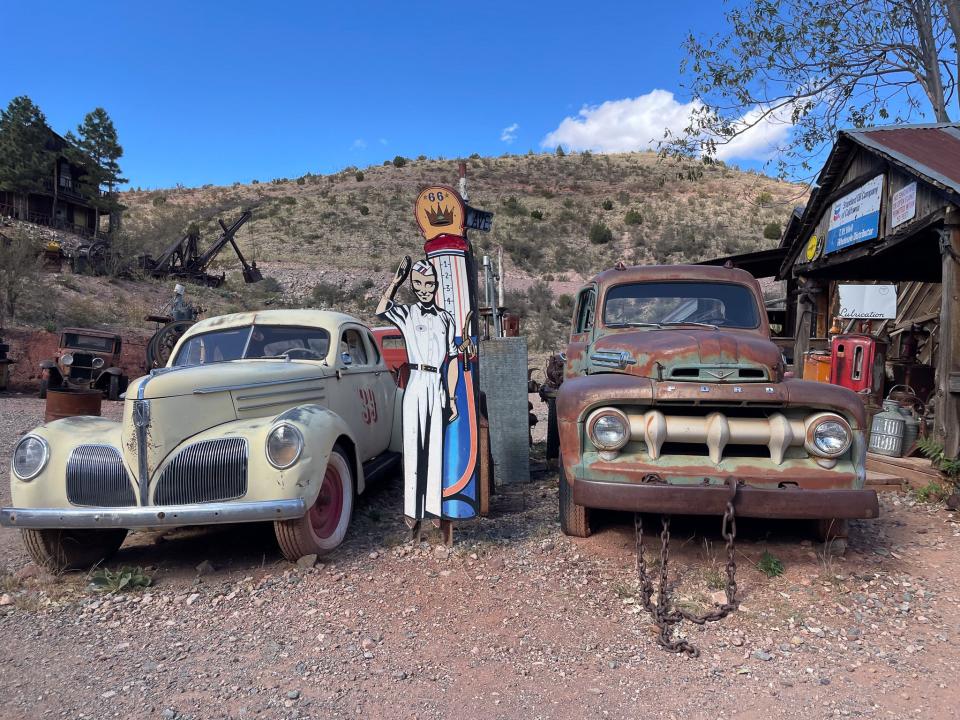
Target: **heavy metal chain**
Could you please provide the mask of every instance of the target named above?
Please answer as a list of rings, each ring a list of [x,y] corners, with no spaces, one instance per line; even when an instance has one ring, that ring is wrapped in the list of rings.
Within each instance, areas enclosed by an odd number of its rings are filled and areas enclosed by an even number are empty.
[[[722,535],[726,541],[727,559],[726,571],[727,579],[725,590],[726,603],[715,605],[714,609],[701,615],[696,615],[681,608],[670,608],[670,588],[668,582],[668,569],[671,516],[664,515],[661,519],[662,524],[659,573],[656,605],[652,602],[654,583],[647,569],[644,552],[642,518],[640,513],[634,514],[637,560],[637,570],[640,586],[642,605],[652,616],[659,631],[658,644],[669,652],[686,654],[691,657],[699,657],[700,650],[683,638],[674,638],[674,627],[684,619],[699,625],[724,618],[737,607],[736,595],[737,585],[735,577],[736,567],[734,552],[734,543],[736,532],[736,522],[734,506],[737,484],[735,478],[728,478],[727,483],[732,490],[723,516]],[[657,475],[653,480],[663,482]]]

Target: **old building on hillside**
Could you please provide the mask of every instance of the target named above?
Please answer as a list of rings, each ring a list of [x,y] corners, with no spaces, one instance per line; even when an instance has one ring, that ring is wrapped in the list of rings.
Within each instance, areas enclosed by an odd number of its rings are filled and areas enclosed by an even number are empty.
[[[908,384],[922,399],[932,423],[932,435],[944,445],[947,456],[956,457],[960,446],[960,197],[960,124],[897,125],[840,133],[801,215],[790,220],[779,250],[786,253],[777,277],[788,281],[788,308],[795,344],[793,357],[798,374],[804,370],[803,359],[816,350],[830,351],[832,333],[858,333],[882,347],[883,393],[898,385]],[[877,312],[877,320],[849,320],[865,314],[852,315],[840,307],[839,294],[844,287],[893,283],[897,298],[894,318]],[[855,372],[870,372],[863,366]]]
[[[99,188],[83,180],[90,178],[86,166],[68,159],[65,152],[69,144],[67,140],[51,130],[45,147],[54,157],[47,177],[39,179],[42,189],[27,194],[0,190],[0,216],[7,217],[64,230],[85,237],[105,237],[108,223],[103,220],[109,213],[95,208],[94,201],[100,194]]]

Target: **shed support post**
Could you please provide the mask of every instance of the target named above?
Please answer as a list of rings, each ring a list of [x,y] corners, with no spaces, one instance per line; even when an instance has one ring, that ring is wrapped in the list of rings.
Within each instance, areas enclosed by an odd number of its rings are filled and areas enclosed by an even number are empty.
[[[936,379],[936,412],[934,434],[936,439],[943,443],[945,456],[955,459],[960,453],[960,390],[957,386],[957,380],[960,376],[960,299],[960,209],[951,208],[946,217],[945,226],[941,234],[942,284],[941,310]]]
[[[796,318],[794,330],[794,369],[797,377],[803,378],[804,357],[810,348],[810,339],[813,331],[814,315],[816,311],[816,289],[820,285],[815,281],[801,277],[795,287],[798,297],[796,304]]]

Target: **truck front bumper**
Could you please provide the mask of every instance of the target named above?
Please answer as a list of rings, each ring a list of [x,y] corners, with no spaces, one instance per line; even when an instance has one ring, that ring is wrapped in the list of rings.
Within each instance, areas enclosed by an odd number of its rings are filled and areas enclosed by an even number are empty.
[[[643,483],[613,482],[576,478],[573,485],[573,499],[576,504],[588,507],[624,511],[686,515],[723,515],[732,491],[728,485],[687,485],[660,483]],[[878,497],[873,490],[859,489],[803,489],[793,486],[778,488],[760,488],[748,485],[739,485],[733,505],[738,517],[785,519],[866,519],[879,517]]]
[[[306,512],[306,504],[302,498],[257,502],[231,502],[139,507],[95,508],[86,507],[68,508],[0,508],[0,526],[41,529],[68,529],[124,528],[129,529],[176,526],[221,524],[281,520],[302,517]]]

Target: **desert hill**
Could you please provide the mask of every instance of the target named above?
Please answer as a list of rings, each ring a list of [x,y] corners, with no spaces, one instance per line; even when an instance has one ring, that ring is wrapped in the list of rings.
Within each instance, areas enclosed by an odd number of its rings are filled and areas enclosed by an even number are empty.
[[[628,263],[681,262],[772,246],[793,207],[805,200],[807,188],[726,166],[660,161],[654,153],[535,155],[467,159],[470,205],[496,213],[491,233],[471,232],[478,254],[493,254],[503,246],[509,303],[532,320],[526,325],[542,350],[559,344],[569,308],[570,296],[584,279],[622,259]],[[254,286],[243,286],[238,263],[228,246],[210,269],[227,272],[228,282],[219,290],[191,286],[189,294],[212,314],[256,307],[294,305],[336,306],[367,317],[402,255],[421,253],[422,243],[413,218],[412,203],[423,185],[457,182],[457,160],[397,158],[380,166],[348,168],[334,174],[275,179],[229,186],[126,191],[121,199],[127,210],[114,247],[121,255],[154,254],[192,228],[201,230],[203,248],[218,236],[217,217],[229,222],[246,208],[254,215],[236,237],[243,252],[259,266],[267,280]],[[79,277],[67,274],[46,275],[21,298],[15,324],[52,328],[64,324],[144,328],[142,318],[167,299],[173,282]]]

